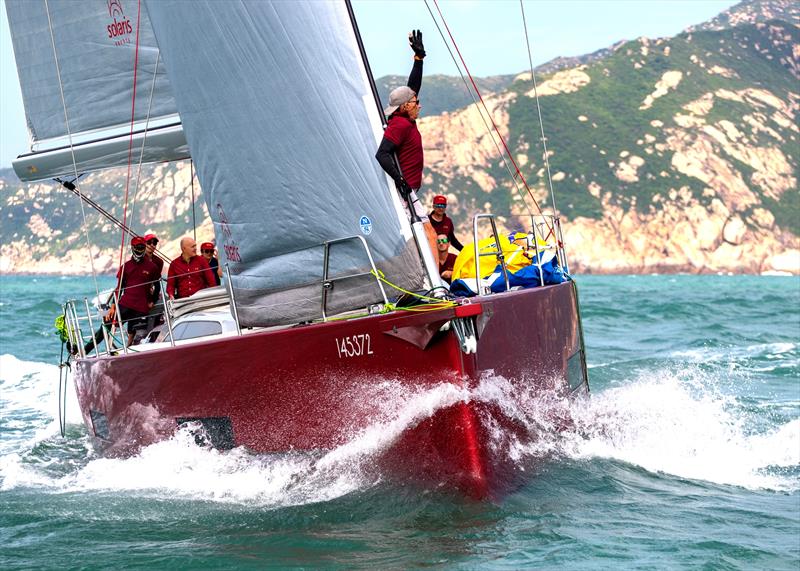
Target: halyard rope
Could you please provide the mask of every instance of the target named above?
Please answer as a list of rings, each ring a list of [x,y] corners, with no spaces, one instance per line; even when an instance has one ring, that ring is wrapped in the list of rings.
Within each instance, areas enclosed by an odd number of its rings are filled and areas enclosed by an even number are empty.
[[[495,147],[518,193],[522,199],[525,208],[530,216],[533,216],[522,189],[517,179],[514,175],[504,153],[497,142],[494,134],[489,126],[478,102],[463,73],[460,66],[447,41],[427,1],[425,0],[425,4],[437,29],[439,32],[444,44],[448,51],[471,99],[474,104],[491,140]]]
[[[60,71],[60,67],[58,59],[48,1],[49,0],[45,0],[45,5],[48,21],[49,30],[55,63],[62,105],[63,109],[71,156],[74,174],[76,183],[79,178],[74,150],[73,140],[69,123],[68,114]],[[83,230],[87,244],[87,250],[96,294],[99,298],[99,290],[91,245],[83,200],[83,196],[78,185],[74,185],[79,196]]]
[[[151,116],[152,104],[157,76],[159,57],[157,54],[154,70],[149,99],[143,137],[141,145],[141,150],[137,170],[136,181],[131,206],[131,210],[129,220],[124,221],[128,228],[132,228],[137,196],[140,184],[143,159],[147,136],[149,129],[149,121]]]
[[[524,9],[523,0],[520,0],[520,5],[526,41],[531,77],[533,84],[536,104],[541,133],[541,141],[543,149],[543,155],[546,168],[547,179],[552,201],[553,215],[557,218],[558,216],[553,187],[548,153],[545,136],[536,80],[532,59],[531,50]]]
[[[505,150],[505,152],[514,167],[516,174],[522,182],[540,214],[543,215],[542,210],[531,190],[525,178],[513,157],[513,156],[489,111],[463,57],[444,17],[438,4],[437,0],[433,0],[434,5],[444,25],[451,42],[457,53],[466,73],[469,78],[473,88],[489,118],[496,133]],[[549,231],[553,231],[549,224],[547,224]]]
[[[126,177],[124,203],[122,220],[124,224],[127,219],[128,198],[131,174],[135,112],[137,78],[138,70],[139,41],[141,6],[141,0],[137,0],[137,16],[135,45],[133,79],[131,113],[127,173]],[[125,247],[126,230],[123,228],[121,239],[119,262],[119,267],[121,271],[123,264],[123,258]],[[117,292],[120,290],[123,277],[123,272],[119,271],[117,286]]]

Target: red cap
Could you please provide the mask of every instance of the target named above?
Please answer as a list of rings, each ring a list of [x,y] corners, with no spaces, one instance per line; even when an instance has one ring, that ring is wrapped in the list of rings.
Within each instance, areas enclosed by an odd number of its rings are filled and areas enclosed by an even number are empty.
[[[145,238],[137,236],[131,239],[130,243],[132,247],[143,246],[144,246],[146,242]]]
[[[214,244],[210,242],[205,242],[201,244],[201,251],[204,250],[214,250],[215,248]]]
[[[442,204],[446,205],[447,203],[447,198],[443,195],[436,195],[433,199],[433,204],[435,205]]]
[[[159,240],[155,234],[149,233],[151,234],[147,234],[142,238],[146,241],[145,242],[152,240],[155,240],[157,243]]]

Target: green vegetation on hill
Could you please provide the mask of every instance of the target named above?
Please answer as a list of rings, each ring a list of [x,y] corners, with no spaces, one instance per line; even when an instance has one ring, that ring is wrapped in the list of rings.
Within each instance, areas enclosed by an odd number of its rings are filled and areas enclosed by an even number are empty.
[[[442,75],[424,76],[421,91],[421,98],[423,102],[423,112],[426,117],[454,111],[473,103],[462,78]],[[512,83],[515,77],[514,75],[500,75],[484,78],[474,78],[482,93],[499,92],[508,88]],[[388,99],[388,95],[391,90],[402,85],[406,85],[407,77],[397,75],[383,76],[375,81],[384,107]]]
[[[537,77],[540,88],[557,74],[586,74],[570,89],[541,97],[540,101],[559,211],[568,218],[608,219],[610,206],[645,216],[678,211],[685,207],[685,194],[709,213],[720,203],[749,228],[772,231],[766,211],[781,230],[800,236],[800,173],[797,117],[799,74],[795,53],[800,43],[797,5],[785,0],[745,0],[709,24],[671,38],[625,42],[578,59],[580,68],[564,71],[565,60],[554,60],[548,69],[556,71]],[[0,239],[33,260],[58,257],[68,248],[84,248],[81,211],[77,198],[54,183],[21,184],[10,169],[0,170]],[[152,230],[171,239],[192,231],[192,208],[196,212],[198,227],[207,217],[199,185],[191,193],[186,165],[145,165],[135,208],[134,231]],[[483,96],[500,93],[508,103],[509,146],[523,173],[544,207],[550,202],[540,142],[540,126],[531,82],[506,75],[476,79]],[[428,191],[452,193],[458,198],[450,213],[459,224],[488,203],[492,211],[501,215],[516,209],[520,200],[504,164],[497,156],[473,178],[475,164],[459,165],[455,157],[447,169],[427,168]],[[422,92],[424,117],[455,112],[473,103],[460,77],[425,76]],[[83,180],[82,191],[120,218],[125,175],[124,169],[94,173]],[[119,231],[109,222],[87,209],[91,239],[103,250],[119,247]],[[384,102],[391,88],[405,84],[406,76],[386,76],[376,81]],[[489,176],[499,187],[488,193],[483,188]],[[788,18],[790,22],[763,17],[767,13]],[[481,135],[463,133],[467,143]]]
[[[604,214],[600,201],[586,188],[591,181],[612,194],[612,202],[622,205],[635,203],[639,212],[647,212],[659,207],[652,199],[657,195],[663,198],[671,190],[686,186],[703,203],[706,186],[701,180],[683,175],[672,166],[673,151],[667,143],[667,133],[697,136],[692,130],[681,129],[675,119],[677,115],[691,115],[685,106],[719,90],[734,92],[756,89],[771,92],[788,106],[797,88],[797,79],[786,66],[792,59],[792,49],[800,43],[800,33],[796,27],[779,21],[771,21],[766,24],[741,26],[733,29],[685,34],[657,42],[631,41],[619,47],[613,55],[583,69],[592,81],[575,91],[540,98],[552,173],[565,173],[565,179],[556,183],[558,206],[569,217],[582,216],[599,219]],[[791,164],[795,179],[799,179],[796,135],[792,129],[775,121],[770,106],[713,97],[713,107],[702,119],[710,126],[726,120],[747,137],[752,144],[780,146]],[[526,95],[532,88],[530,81],[518,81],[510,88],[518,95],[509,108],[512,145],[519,149],[527,142],[529,162],[523,170],[531,185],[545,185],[542,169],[539,123],[534,99]],[[778,224],[796,234],[800,233],[800,212],[797,208],[797,192],[787,192],[780,203],[768,197],[752,179],[753,171],[735,157],[725,156],[739,170],[748,186],[760,196],[764,207],[774,215]],[[654,101],[648,109],[639,108],[666,72],[681,72],[679,84]],[[645,159],[634,182],[621,181],[614,172],[627,153]],[[743,118],[753,114],[786,143],[752,128]]]

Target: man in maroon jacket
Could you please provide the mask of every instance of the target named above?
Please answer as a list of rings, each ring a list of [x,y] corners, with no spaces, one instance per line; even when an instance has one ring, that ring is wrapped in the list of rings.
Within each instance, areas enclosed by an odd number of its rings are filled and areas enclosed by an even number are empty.
[[[445,213],[447,206],[447,198],[443,195],[436,195],[433,200],[433,209],[429,216],[430,221],[437,234],[444,234],[448,239],[453,248],[460,252],[463,248],[463,246],[454,234],[454,225],[452,220]],[[438,237],[437,235],[437,248],[438,246]]]
[[[436,233],[430,224],[424,208],[418,199],[417,192],[421,187],[424,164],[423,147],[421,137],[416,121],[420,113],[421,103],[418,96],[422,81],[423,60],[426,55],[422,40],[422,34],[418,29],[409,34],[409,44],[414,53],[414,63],[406,85],[390,91],[389,104],[384,111],[387,116],[387,126],[375,157],[383,169],[394,181],[397,189],[407,202],[413,218],[418,218],[422,223],[434,257],[437,255],[435,240]],[[395,155],[399,164],[399,171],[394,159]]]
[[[128,339],[126,345],[130,346],[133,342],[136,330],[145,326],[147,314],[153,305],[152,298],[152,289],[154,285],[154,281],[159,279],[158,267],[146,257],[146,241],[141,237],[134,237],[131,241],[132,257],[117,271],[119,308],[119,318],[122,323],[127,323]]]
[[[449,252],[449,240],[447,236],[443,234],[439,234],[437,238],[438,260],[440,276],[449,284],[451,282],[454,265],[457,258],[455,254]]]
[[[181,255],[170,263],[167,281],[167,295],[171,299],[188,297],[202,289],[216,285],[214,277],[209,265],[205,258],[197,254],[196,241],[190,237],[185,237],[180,240]]]

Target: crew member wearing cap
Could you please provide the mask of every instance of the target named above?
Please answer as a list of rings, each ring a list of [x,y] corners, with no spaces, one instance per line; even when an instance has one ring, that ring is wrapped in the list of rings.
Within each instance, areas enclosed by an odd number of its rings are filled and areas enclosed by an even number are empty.
[[[183,237],[180,242],[181,255],[170,263],[167,281],[167,294],[170,299],[189,297],[200,290],[215,285],[214,277],[208,263],[204,257],[197,255],[196,248],[196,241],[190,237]]]
[[[451,280],[455,262],[457,257],[455,254],[449,252],[449,240],[447,236],[443,234],[439,234],[437,237],[438,261],[440,276],[449,284]]]
[[[146,244],[146,250],[145,254],[148,259],[155,264],[158,270],[158,278],[162,278],[163,272],[164,260],[159,256],[155,254],[159,240],[155,234],[150,233],[143,236]],[[158,303],[160,296],[160,288],[158,284],[155,284],[153,289],[152,300],[154,303]]]
[[[422,33],[417,30],[409,34],[409,42],[414,54],[414,61],[407,85],[392,90],[389,97],[389,106],[384,110],[387,117],[387,126],[375,157],[381,166],[394,181],[398,190],[423,223],[434,258],[437,254],[435,239],[436,233],[430,225],[424,208],[417,197],[417,191],[421,187],[424,162],[421,136],[416,123],[421,107],[418,95],[421,88],[423,61],[426,54],[422,40]],[[399,164],[399,171],[394,160],[395,153]]]
[[[159,276],[161,276],[163,272],[164,261],[162,258],[155,254],[159,241],[159,240],[155,234],[150,233],[143,236],[146,243],[146,257],[155,264],[159,271]]]
[[[445,213],[447,205],[447,198],[442,195],[436,195],[433,200],[433,209],[429,215],[430,222],[437,234],[437,247],[439,235],[444,234],[448,239],[451,246],[460,252],[463,248],[463,246],[454,234],[454,225],[452,220]]]
[[[119,308],[119,317],[122,322],[127,324],[128,337],[127,346],[132,345],[135,335],[136,329],[143,328],[146,322],[146,317],[153,304],[151,293],[154,286],[154,281],[159,279],[158,269],[155,264],[146,257],[146,243],[143,237],[133,237],[131,241],[132,257],[117,271]]]
[[[214,276],[217,286],[221,285],[221,269],[218,260],[215,255],[215,247],[213,243],[209,242],[201,243],[201,255],[205,258],[209,265]]]

